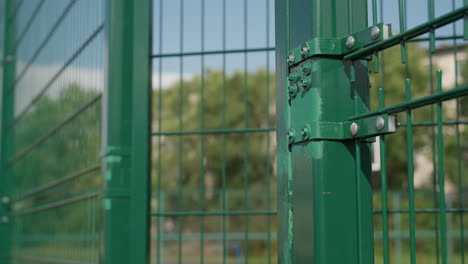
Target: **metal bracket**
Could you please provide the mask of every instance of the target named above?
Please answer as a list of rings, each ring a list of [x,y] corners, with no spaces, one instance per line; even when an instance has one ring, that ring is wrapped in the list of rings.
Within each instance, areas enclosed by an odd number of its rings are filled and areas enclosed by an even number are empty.
[[[396,116],[390,116],[384,113],[383,115],[375,116],[353,121],[335,122],[308,122],[302,127],[292,127],[287,134],[290,144],[316,140],[335,140],[339,141],[357,139],[363,139],[396,132],[397,125]]]
[[[301,46],[293,48],[288,54],[287,62],[289,66],[293,66],[309,58],[316,56],[340,56],[340,57],[364,47],[389,38],[391,34],[391,25],[385,25],[381,23],[368,28],[364,30],[345,37],[337,38],[315,38],[304,43]]]

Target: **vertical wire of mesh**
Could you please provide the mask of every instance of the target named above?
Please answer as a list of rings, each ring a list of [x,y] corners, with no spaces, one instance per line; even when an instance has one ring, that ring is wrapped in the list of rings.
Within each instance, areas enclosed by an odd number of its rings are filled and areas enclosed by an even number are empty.
[[[459,217],[459,221],[460,243],[459,248],[460,246],[461,263],[464,264],[465,262],[465,243],[464,220],[463,184],[462,163],[462,147],[461,143],[462,139],[460,123],[460,115],[462,104],[461,106],[462,101],[457,97],[455,110],[456,112],[456,126],[455,124],[456,132],[456,153],[457,167],[456,171],[458,184],[458,208],[460,208]],[[457,25],[454,23],[452,26],[452,34],[453,38],[452,42],[453,48],[453,54],[455,74],[455,87],[459,87],[459,78],[460,80],[459,72],[460,68],[458,59],[458,42],[456,37],[457,35]],[[454,0],[452,0],[452,10],[456,10],[456,5]]]
[[[184,139],[183,135],[179,135],[179,139],[178,173],[178,211],[183,211],[183,203],[184,181],[184,158],[183,154],[184,148]],[[183,116],[184,112],[183,108],[184,84],[183,80],[184,66],[184,60],[183,56],[179,56],[179,67],[180,71],[179,82],[179,103],[178,107],[179,111],[179,116],[178,118],[179,122],[178,127],[179,131],[184,131]],[[183,223],[184,219],[182,216],[178,216],[177,220],[178,230],[178,264],[184,263],[182,261],[183,239]],[[183,42],[184,38],[184,0],[180,0],[180,14],[179,12],[180,20],[180,39],[179,48],[181,53],[185,52],[184,51],[184,46]]]

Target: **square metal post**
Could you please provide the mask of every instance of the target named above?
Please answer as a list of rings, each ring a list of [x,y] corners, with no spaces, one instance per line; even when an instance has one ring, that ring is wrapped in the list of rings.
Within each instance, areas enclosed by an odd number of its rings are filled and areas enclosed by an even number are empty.
[[[367,60],[345,61],[341,56],[317,56],[310,59],[310,88],[301,91],[292,100],[288,88],[290,81],[287,77],[291,70],[287,61],[290,50],[313,38],[342,38],[367,28],[367,0],[276,0],[277,118],[278,218],[278,256],[280,264],[295,263],[323,263],[332,264],[353,263],[358,264],[373,263],[372,201],[370,144],[360,140],[312,140],[295,143],[289,134],[291,126],[299,126],[308,122],[339,122],[348,121],[351,115],[368,111],[369,105],[369,81]],[[295,137],[301,137],[301,131],[296,131]]]
[[[14,118],[14,94],[7,95],[9,89],[15,81],[15,39],[16,34],[15,17],[14,13],[16,4],[16,0],[4,0],[3,14],[0,15],[3,20],[3,50],[1,59],[3,75],[2,78],[1,112],[0,149],[0,264],[7,264],[11,263],[12,244],[12,220],[9,215],[10,211],[10,202],[12,191],[12,172],[6,161],[13,155],[14,147],[12,133],[7,133],[7,128]]]
[[[151,71],[150,62],[150,56],[151,0],[130,1],[126,0],[107,0],[105,28],[106,32],[106,88],[104,93],[103,114],[103,160],[105,189],[103,198],[104,208],[104,232],[102,262],[110,264],[149,263],[149,226],[150,150],[151,100],[150,75]]]

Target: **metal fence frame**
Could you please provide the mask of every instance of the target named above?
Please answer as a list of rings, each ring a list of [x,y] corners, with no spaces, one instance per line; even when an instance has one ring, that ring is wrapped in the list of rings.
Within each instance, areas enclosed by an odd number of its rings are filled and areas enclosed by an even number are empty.
[[[432,212],[440,224],[436,232],[436,249],[439,262],[439,246],[441,263],[447,263],[447,213],[459,213],[462,221],[466,208],[446,208],[444,181],[444,143],[442,102],[459,98],[468,95],[468,86],[461,84],[450,90],[442,90],[442,73],[432,68],[432,54],[435,50],[435,30],[465,17],[465,40],[467,30],[466,23],[467,1],[459,8],[439,17],[434,16],[434,1],[428,0],[429,21],[408,30],[406,23],[406,0],[398,1],[399,34],[391,34],[384,40],[374,43],[358,42],[359,34],[368,27],[367,17],[368,1],[363,0],[353,1],[343,0],[331,1],[307,0],[299,1],[277,0],[276,4],[277,60],[277,139],[278,172],[279,258],[279,263],[374,263],[373,240],[373,214],[381,214],[383,221],[383,262],[389,264],[389,214],[407,213],[409,217],[410,262],[416,263],[416,234],[415,217],[417,213]],[[360,136],[357,123],[348,123],[348,135],[342,136],[326,129],[330,122],[356,122],[381,115],[394,115],[399,113],[406,114],[406,123],[402,125],[406,131],[408,162],[407,166],[409,209],[388,210],[387,165],[385,135],[380,139],[382,195],[382,210],[372,210],[372,192],[368,140],[355,138]],[[414,180],[413,127],[428,125],[412,121],[412,109],[433,105],[433,122],[428,122],[432,129],[434,157],[432,161],[438,167],[434,174],[434,190],[435,208],[425,210],[416,208]],[[379,89],[379,108],[371,111],[369,100],[368,60],[374,59],[374,72],[379,72],[379,51],[401,44],[401,63],[406,65],[405,76],[406,101],[390,106],[384,106],[384,89]],[[417,99],[411,99],[411,83],[408,68],[408,58],[407,43],[412,41],[427,41],[429,45],[431,94]],[[370,3],[372,9],[373,29],[378,27],[377,0]],[[449,123],[456,126],[457,132],[461,123],[457,101],[457,120]],[[457,40],[454,29],[453,36],[437,39],[444,40]],[[342,43],[333,44],[333,38],[344,38]],[[430,38],[416,38],[428,32]],[[305,63],[312,61],[312,73]],[[460,156],[458,156],[458,173],[460,178]],[[460,154],[460,135],[458,131],[458,150]],[[338,51],[333,48],[341,45],[344,49]],[[355,44],[365,46],[357,51]],[[461,232],[462,245],[464,239],[462,223]],[[377,30],[377,35],[371,39],[377,39],[381,31]],[[304,74],[299,73],[301,64]],[[383,15],[383,0],[380,7]],[[312,77],[307,80],[309,72]]]
[[[104,102],[105,113],[103,130],[104,138],[104,163],[106,183],[104,198],[105,222],[105,234],[103,255],[106,263],[147,263],[149,259],[149,194],[151,145],[150,136],[150,125],[151,97],[150,78],[151,66],[149,57],[151,44],[151,1],[147,0],[139,1],[108,1],[106,20],[107,50],[106,91]]]
[[[151,1],[147,0],[139,1],[113,0],[106,2],[106,12],[104,25],[105,37],[104,53],[105,57],[105,82],[102,117],[103,122],[101,165],[89,171],[98,171],[101,167],[104,183],[101,190],[95,193],[102,203],[103,225],[99,263],[149,263],[149,187],[150,177],[149,170],[151,153],[150,134],[150,104],[151,100],[150,77],[151,68],[150,59],[151,35]],[[15,55],[9,53],[15,49],[15,13],[24,1],[4,0],[6,13],[1,16],[6,26],[4,36],[2,64],[3,75],[2,92],[2,120],[0,194],[2,201],[0,208],[1,221],[0,226],[0,263],[9,264],[14,262],[12,254],[12,235],[15,213],[11,206],[12,178],[7,162],[13,154],[13,138],[4,132],[14,119],[14,96],[5,96],[15,84]],[[44,209],[58,207],[68,204],[68,201],[46,204]],[[26,26],[30,26],[37,14],[35,9]],[[77,201],[88,197],[75,197],[69,202]],[[49,187],[63,183],[51,182]],[[41,1],[37,7],[38,10],[45,1]],[[37,261],[32,258],[24,261]],[[71,0],[70,6],[77,1]],[[65,13],[61,16],[66,17]]]
[[[315,88],[302,98],[292,98],[288,86],[295,77],[290,75],[297,66],[290,54],[292,48],[299,47],[311,39],[336,39],[362,31],[368,27],[368,2],[364,0],[276,0],[277,146],[278,203],[278,263],[374,263],[374,237],[372,217],[381,213],[383,221],[383,262],[389,263],[389,237],[395,235],[388,230],[389,213],[408,213],[410,217],[409,235],[412,263],[416,263],[416,237],[415,216],[418,212],[414,202],[414,174],[412,150],[413,126],[428,125],[413,123],[411,111],[417,107],[435,105],[433,125],[434,146],[438,144],[437,161],[443,165],[444,155],[443,120],[442,101],[459,98],[468,94],[468,85],[461,85],[449,91],[442,91],[442,73],[437,71],[434,93],[422,98],[411,99],[411,83],[406,71],[406,101],[400,104],[384,107],[384,95],[381,89],[379,109],[371,111],[369,97],[369,56],[373,57],[378,72],[378,52],[396,45],[401,45],[402,63],[406,62],[406,43],[425,33],[429,33],[430,51],[434,50],[434,30],[465,17],[464,39],[468,39],[468,0],[464,0],[464,6],[438,18],[434,18],[434,0],[429,0],[430,21],[412,29],[406,29],[404,0],[400,0],[400,34],[343,54],[324,54],[321,49],[313,59],[315,64],[310,85]],[[163,212],[159,206],[157,212],[151,212],[151,164],[152,138],[167,133],[180,137],[187,134],[199,135],[222,134],[224,142],[228,133],[246,133],[244,139],[245,149],[249,148],[248,133],[257,132],[270,133],[274,128],[249,128],[247,120],[243,129],[203,130],[204,122],[202,117],[200,131],[179,131],[175,132],[151,131],[152,90],[151,86],[152,60],[166,56],[182,57],[194,54],[152,54],[152,0],[107,0],[104,28],[105,35],[105,81],[103,99],[103,116],[101,166],[103,183],[102,190],[94,194],[102,200],[103,227],[99,262],[113,264],[148,263],[150,259],[150,225],[152,217],[215,216],[223,217],[223,232],[215,234],[212,239],[223,240],[223,262],[227,262],[227,242],[226,219],[227,215],[242,215],[249,222],[249,215],[260,214],[269,218],[276,213],[270,210],[258,212],[248,209],[248,192],[245,188],[245,211],[227,212],[225,192],[222,211],[209,213],[202,207],[200,211]],[[308,130],[302,130],[303,141],[293,142],[299,135],[290,128],[309,122],[349,122],[404,112],[407,119],[405,124],[408,142],[409,210],[392,211],[388,209],[386,180],[385,137],[380,141],[382,180],[382,211],[372,210],[371,158],[370,140],[358,138],[332,139],[320,135],[307,141]],[[12,175],[7,162],[15,152],[12,136],[3,133],[14,119],[14,97],[2,96],[0,162],[0,235],[0,264],[14,263],[11,258],[14,218],[10,198],[13,190]],[[2,95],[9,93],[15,82],[15,57],[8,53],[15,48],[15,11],[19,0],[4,0],[5,23],[2,64]],[[447,213],[460,213],[460,219],[467,210],[463,208],[447,209],[444,190],[444,165],[437,167],[440,208],[431,208],[440,222],[440,237],[442,263],[447,263]],[[377,0],[372,5],[373,25],[377,26]],[[244,50],[216,51],[224,55],[228,52],[248,53],[247,44]],[[176,239],[181,244],[183,236],[180,229]],[[204,242],[203,231],[194,235]],[[244,240],[250,240],[247,223]],[[462,242],[465,237],[462,224],[460,229]],[[269,229],[266,238],[270,243],[272,236]],[[248,168],[243,174],[248,182]],[[197,55],[214,54],[203,51]],[[179,263],[183,253],[179,248]],[[263,239],[266,234],[256,234]],[[270,51],[269,46],[261,51]],[[158,246],[162,238],[157,237]],[[457,114],[457,128],[460,122]]]

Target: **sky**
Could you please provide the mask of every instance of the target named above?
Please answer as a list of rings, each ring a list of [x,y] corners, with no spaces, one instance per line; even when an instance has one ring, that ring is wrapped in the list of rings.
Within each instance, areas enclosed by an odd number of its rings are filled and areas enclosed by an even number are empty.
[[[202,0],[183,1],[183,9],[180,1],[170,0],[155,0],[153,7],[154,20],[153,27],[153,54],[167,54],[183,52],[196,52],[205,51],[212,51],[223,50],[223,38],[226,38],[225,49],[263,48],[274,47],[275,40],[274,23],[274,0],[226,0],[226,11],[223,12],[222,0],[206,0],[202,11]],[[238,71],[243,71],[246,64],[250,72],[266,66],[268,53],[270,57],[270,69],[274,71],[274,52],[254,52],[247,55],[247,64],[242,53],[233,54],[226,56],[227,72]],[[411,28],[424,22],[428,21],[428,0],[407,0],[407,28]],[[383,23],[392,25],[394,31],[399,32],[399,0],[378,0],[383,6],[378,5],[378,22],[382,21],[380,10],[384,11]],[[435,16],[437,17],[463,5],[463,0],[435,0]],[[199,74],[201,70],[201,56],[191,56],[183,58],[183,73]],[[162,72],[171,72],[176,73],[180,71],[181,60],[175,57],[162,59]],[[216,69],[222,69],[222,55],[205,56],[205,67]],[[452,35],[452,24],[436,31],[436,35],[443,36]],[[372,0],[368,0],[369,18],[369,27],[372,22]],[[456,23],[458,36],[462,34],[462,20]],[[226,32],[223,36],[223,14],[226,15]],[[153,69],[159,71],[159,63],[156,59]],[[204,23],[204,32],[202,32],[202,19]]]

